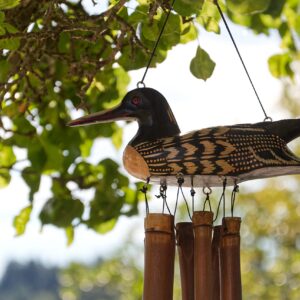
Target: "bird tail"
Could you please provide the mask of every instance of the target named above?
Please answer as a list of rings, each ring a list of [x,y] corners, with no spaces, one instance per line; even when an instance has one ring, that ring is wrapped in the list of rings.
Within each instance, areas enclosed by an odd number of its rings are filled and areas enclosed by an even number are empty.
[[[282,139],[287,143],[288,143],[296,138],[300,136],[300,119],[287,119],[278,121],[270,122],[266,122],[262,123],[266,130],[273,134],[278,136]]]

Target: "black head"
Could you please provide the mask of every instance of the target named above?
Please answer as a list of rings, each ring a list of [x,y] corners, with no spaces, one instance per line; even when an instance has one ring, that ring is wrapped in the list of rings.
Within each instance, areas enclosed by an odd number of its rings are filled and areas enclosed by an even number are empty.
[[[137,134],[131,142],[133,144],[147,140],[155,139],[163,137],[178,135],[180,131],[175,118],[169,105],[164,96],[154,89],[148,88],[138,88],[127,93],[120,105],[112,109],[96,113],[74,120],[69,123],[70,126],[78,126],[109,122],[119,120],[136,120],[140,126]]]

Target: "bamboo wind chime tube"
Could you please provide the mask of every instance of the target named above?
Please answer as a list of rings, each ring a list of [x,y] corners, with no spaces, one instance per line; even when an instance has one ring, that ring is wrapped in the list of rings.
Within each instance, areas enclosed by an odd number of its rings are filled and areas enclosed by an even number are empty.
[[[194,294],[195,300],[212,300],[212,258],[211,254],[212,248],[211,249],[212,241],[212,235],[213,213],[209,211],[200,211],[198,212],[194,212],[192,219],[193,220],[194,234]]]
[[[222,230],[220,247],[221,269],[221,300],[242,300],[241,272],[240,267],[240,230],[241,218],[237,217],[224,217],[222,223]]]
[[[213,274],[212,291],[212,299],[215,300],[219,300],[221,299],[220,288],[221,281],[220,280],[220,248],[221,234],[221,230],[222,226],[218,225],[213,227],[212,251],[212,270]]]
[[[194,242],[193,223],[189,222],[181,222],[176,224],[176,233],[177,247],[179,259],[180,270],[181,282],[182,300],[194,300]]]
[[[174,269],[175,247],[174,222],[174,217],[171,215],[156,213],[150,213],[146,216],[144,225],[145,227],[145,255],[144,278],[144,283],[143,300],[173,300],[173,294]]]

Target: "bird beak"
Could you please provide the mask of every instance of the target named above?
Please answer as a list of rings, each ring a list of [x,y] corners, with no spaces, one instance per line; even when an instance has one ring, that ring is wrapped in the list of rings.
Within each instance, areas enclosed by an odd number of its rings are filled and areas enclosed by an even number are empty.
[[[120,105],[116,107],[115,108],[99,112],[84,116],[80,118],[73,120],[67,124],[69,125],[67,126],[71,126],[73,127],[78,126],[82,126],[100,123],[106,123],[119,120],[132,120],[129,115],[131,114],[123,108]]]

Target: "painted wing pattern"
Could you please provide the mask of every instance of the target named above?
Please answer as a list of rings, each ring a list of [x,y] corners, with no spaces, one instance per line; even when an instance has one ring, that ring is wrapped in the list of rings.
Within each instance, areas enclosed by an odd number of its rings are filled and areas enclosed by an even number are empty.
[[[265,129],[248,124],[241,124],[241,125],[214,127],[191,132],[181,136],[170,137],[141,143],[134,147],[143,157],[148,165],[151,176],[168,176],[180,173],[184,175],[210,175],[235,176],[265,167],[296,166],[300,166],[300,160],[292,154],[287,147],[285,141],[278,136],[270,133]]]

